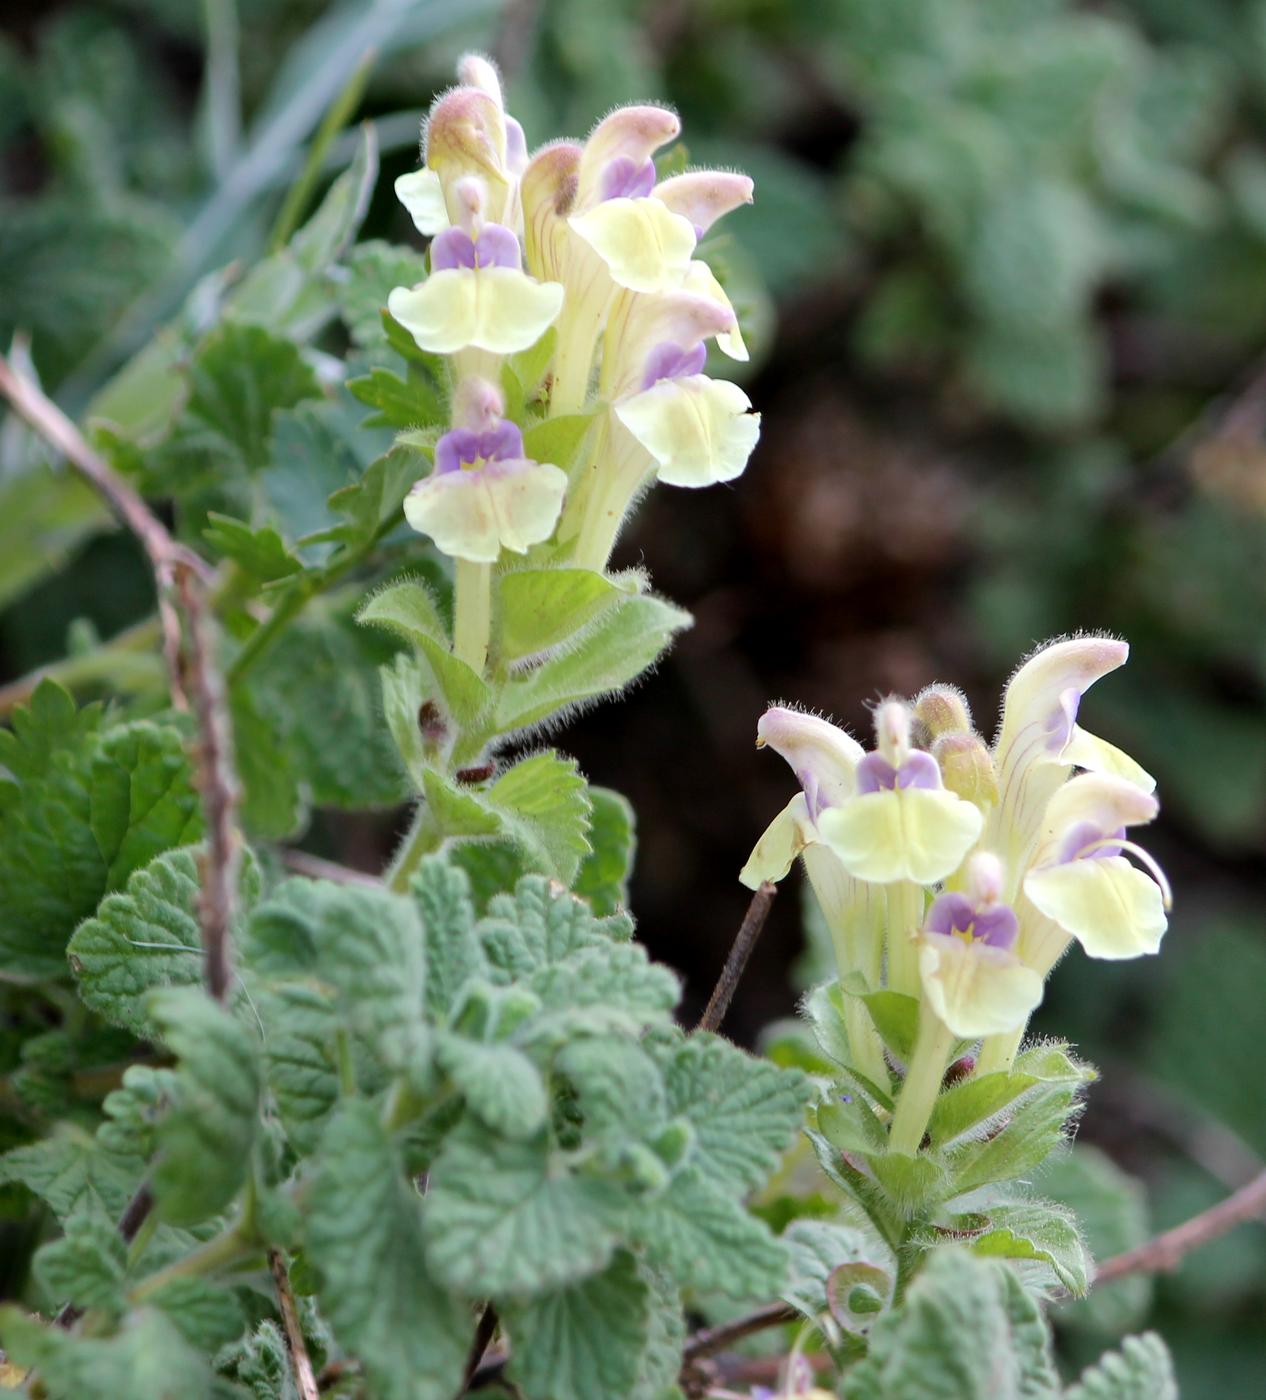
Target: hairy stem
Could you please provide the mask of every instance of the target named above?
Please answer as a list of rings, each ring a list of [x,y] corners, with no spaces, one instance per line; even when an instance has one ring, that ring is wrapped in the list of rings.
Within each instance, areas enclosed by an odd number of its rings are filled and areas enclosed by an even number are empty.
[[[412,826],[384,879],[389,889],[399,893],[407,892],[413,873],[424,857],[438,849],[443,841],[443,833],[436,821],[429,806],[423,802],[418,805]]]
[[[241,1233],[239,1226],[234,1226],[191,1253],[182,1257],[141,1281],[130,1292],[129,1299],[134,1304],[139,1304],[177,1279],[207,1275],[244,1258],[256,1249],[256,1244]]]
[[[920,993],[916,934],[923,917],[923,893],[920,887],[908,881],[900,881],[886,886],[887,906],[887,934],[888,984],[891,989],[909,996],[918,997]]]
[[[919,1028],[905,1080],[896,1102],[890,1133],[890,1147],[892,1151],[914,1156],[920,1147],[933,1106],[940,1091],[944,1074],[955,1039],[952,1032],[926,1006],[921,1009]]]
[[[459,559],[455,560],[454,654],[481,676],[486,665],[491,631],[491,588],[492,564]]]

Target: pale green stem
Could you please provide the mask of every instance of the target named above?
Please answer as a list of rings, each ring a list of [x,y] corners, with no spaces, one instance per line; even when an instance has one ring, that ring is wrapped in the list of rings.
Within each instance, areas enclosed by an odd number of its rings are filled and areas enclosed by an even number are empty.
[[[241,1232],[236,1225],[188,1255],[182,1257],[138,1283],[129,1296],[132,1303],[138,1303],[158,1292],[177,1279],[200,1276],[211,1273],[252,1253],[258,1246]]]
[[[1010,1072],[1027,1029],[1028,1024],[1027,1020],[1014,1030],[986,1037],[982,1043],[974,1073],[980,1075],[995,1072]]]
[[[889,989],[918,998],[920,993],[917,932],[922,922],[924,909],[923,890],[908,880],[886,885],[888,981]]]
[[[418,865],[425,856],[439,849],[443,839],[443,833],[434,818],[429,806],[424,802],[418,804],[412,826],[383,880],[390,890],[401,893],[408,891],[411,878]]]
[[[455,565],[454,654],[481,676],[487,660],[491,625],[491,564],[457,558]]]
[[[904,1083],[897,1099],[890,1131],[889,1150],[911,1156],[917,1155],[935,1102],[940,1092],[945,1071],[955,1040],[954,1034],[925,1005],[921,1009],[918,1033]]]

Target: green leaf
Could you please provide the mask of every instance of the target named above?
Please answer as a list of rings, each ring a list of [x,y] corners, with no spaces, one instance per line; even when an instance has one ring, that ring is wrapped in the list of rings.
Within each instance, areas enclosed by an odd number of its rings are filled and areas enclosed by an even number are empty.
[[[1087,1291],[1090,1262],[1074,1217],[1065,1209],[1047,1202],[1034,1201],[991,1207],[988,1212],[989,1229],[971,1241],[970,1247],[973,1253],[984,1256],[1036,1261],[1049,1267],[1059,1285],[1078,1298]]]
[[[202,531],[212,550],[221,557],[230,560],[259,583],[273,583],[303,572],[303,562],[293,554],[277,530],[271,526],[253,527],[246,522],[215,512],[208,512],[208,526]]]
[[[545,1085],[538,1070],[523,1052],[508,1044],[485,1044],[465,1036],[443,1033],[437,1039],[435,1059],[465,1099],[468,1107],[486,1126],[512,1139],[531,1138],[544,1125],[548,1105]]]
[[[260,1082],[254,1040],[245,1026],[207,996],[193,988],[172,988],[151,995],[150,1012],[179,1061],[170,1110],[156,1128],[158,1155],[151,1178],[159,1216],[176,1225],[195,1224],[226,1209],[245,1177],[257,1125]]]
[[[183,737],[174,729],[141,720],[105,734],[92,768],[90,820],[92,831],[106,866],[106,889],[121,889],[129,875],[166,849],[199,840],[203,827],[200,800],[193,786]]]
[[[1146,1194],[1140,1182],[1125,1172],[1096,1148],[1076,1144],[1069,1153],[1058,1155],[1044,1166],[1041,1180],[1042,1192],[1070,1209],[1083,1232],[1090,1251],[1098,1259],[1106,1259],[1143,1243],[1152,1233]],[[1120,1335],[1141,1323],[1149,1311],[1154,1291],[1153,1277],[1139,1273],[1095,1285],[1092,1301],[1061,1304],[1058,1315],[1061,1324],[1110,1335]]]
[[[587,1036],[563,1046],[554,1063],[555,1072],[568,1080],[575,1091],[587,1138],[613,1137],[622,1141],[634,1137],[645,1139],[668,1122],[668,1098],[660,1068],[639,1046],[624,1038],[600,1038]]]
[[[591,948],[606,948],[613,942],[627,942],[633,930],[629,921],[623,917],[596,918],[588,906],[567,892],[558,889],[545,877],[530,874],[519,881],[513,894],[505,893],[497,896],[489,903],[487,916],[477,925],[477,932],[491,966],[508,980],[517,979],[566,960],[570,955]]]
[[[602,573],[580,568],[521,569],[503,573],[497,581],[498,652],[503,661],[513,661],[542,653],[566,639],[627,594]]]
[[[584,858],[591,850],[587,837],[592,809],[586,783],[575,761],[548,750],[521,760],[499,776],[485,792],[484,799],[503,819],[503,830],[522,848],[529,863],[570,887]]]
[[[901,1061],[908,1063],[912,1054],[918,1026],[919,999],[888,990],[867,993],[863,998],[876,1029],[885,1043]]]
[[[808,1019],[813,1036],[826,1056],[847,1073],[849,1077],[883,1108],[891,1110],[893,1105],[889,1092],[892,1085],[875,1085],[851,1067],[852,1056],[848,1040],[843,1011],[843,999],[846,994],[837,980],[815,986],[804,1000],[803,1009]]]
[[[351,552],[367,548],[401,517],[403,499],[415,482],[429,473],[430,463],[415,447],[397,446],[372,462],[359,480],[333,493],[329,499],[330,507],[346,518],[347,523],[330,530],[329,537]]]
[[[14,1148],[0,1156],[0,1182],[21,1184],[43,1200],[59,1220],[64,1220],[77,1210],[98,1207],[107,1217],[117,1220],[139,1181],[143,1163],[136,1157],[112,1151],[69,1123],[61,1123],[46,1138]]]
[[[389,369],[379,366],[347,380],[346,389],[359,401],[376,410],[364,419],[365,428],[389,428],[410,430],[442,423],[444,414],[443,401],[434,378],[421,367],[410,364],[404,378]]]
[[[1156,1333],[1149,1332],[1125,1339],[1119,1351],[1106,1353],[1096,1365],[1086,1370],[1066,1393],[1065,1400],[1178,1400],[1179,1392],[1171,1358],[1163,1341]]]
[[[628,1251],[620,1251],[604,1272],[523,1303],[507,1302],[502,1313],[510,1334],[512,1359],[508,1374],[530,1400],[593,1400],[600,1396],[629,1396],[633,1391],[648,1338],[651,1302],[647,1286],[639,1273],[637,1262]]]
[[[446,1286],[471,1297],[512,1295],[532,1296],[601,1271],[611,1259],[625,1219],[624,1196],[612,1183],[571,1170],[562,1154],[552,1150],[544,1133],[529,1141],[498,1140],[466,1124],[449,1137],[431,1168],[424,1225],[427,1264]]]
[[[243,960],[264,986],[288,981],[328,990],[339,1022],[362,1040],[382,1066],[391,1072],[421,1075],[428,1061],[428,1039],[425,1021],[423,936],[414,904],[406,898],[381,889],[294,878],[283,883],[251,915],[243,935]]]
[[[816,1322],[828,1308],[827,1285],[831,1276],[842,1264],[863,1261],[867,1258],[867,1239],[859,1230],[826,1220],[801,1219],[791,1222],[781,1237],[789,1252],[789,1274],[782,1296],[808,1320]]]
[[[326,563],[332,545],[308,543],[308,537],[324,535],[336,522],[329,505],[330,495],[357,482],[365,468],[382,449],[378,436],[353,423],[351,414],[343,401],[308,400],[293,408],[279,411],[273,418],[273,462],[256,477],[272,518],[288,539],[297,541],[295,553],[308,563]]]
[[[934,1147],[950,1145],[970,1131],[983,1132],[995,1117],[1038,1082],[1033,1076],[1005,1071],[967,1077],[943,1091],[936,1101],[929,1121],[928,1132]]]
[[[0,1309],[0,1337],[12,1363],[38,1369],[42,1387],[49,1400],[149,1400],[210,1400],[212,1374],[205,1358],[186,1344],[178,1329],[159,1312],[149,1309],[132,1314],[117,1335],[107,1338],[79,1336],[53,1325],[45,1326],[10,1304]]]
[[[238,777],[243,789],[241,816],[244,827],[254,836],[267,840],[282,840],[297,835],[307,821],[308,807],[291,753],[278,748],[274,724],[261,713],[249,688],[239,685],[230,693],[230,710],[234,740],[234,755]]]
[[[372,125],[366,124],[361,127],[355,156],[351,164],[331,184],[314,213],[290,240],[290,247],[300,265],[310,273],[320,272],[331,266],[351,245],[364,220],[378,175],[378,155],[376,138]]]
[[[102,1017],[142,1038],[156,1039],[159,1031],[149,1016],[146,998],[151,991],[164,987],[201,985],[203,972],[201,938],[197,915],[200,852],[192,847],[166,852],[129,876],[125,891],[106,896],[95,915],[79,926],[66,949],[82,1000]],[[240,874],[238,917],[257,900],[262,881],[255,861],[248,854]]]
[[[583,860],[572,886],[573,893],[588,901],[595,914],[611,915],[628,904],[628,885],[636,850],[636,822],[631,804],[619,793],[606,788],[589,786],[588,793],[592,807],[588,837],[591,851]]]
[[[430,590],[422,580],[410,578],[394,581],[370,596],[358,612],[357,621],[363,624],[373,624],[387,628],[415,647],[427,642],[439,642],[446,650],[449,644],[448,630]]]
[[[947,1198],[950,1192],[945,1170],[940,1162],[924,1154],[912,1156],[896,1152],[886,1152],[868,1156],[866,1160],[876,1179],[892,1202],[907,1215],[919,1214],[935,1201]]]
[[[558,415],[542,420],[524,432],[524,454],[529,460],[554,464],[566,472],[570,471],[594,419],[594,413]]]
[[[887,1400],[900,1396],[918,1396],[922,1400],[1056,1400],[1060,1388],[1051,1362],[1049,1339],[1039,1311],[1004,1265],[976,1258],[953,1247],[933,1251],[911,1285],[902,1306],[883,1313],[870,1331],[868,1356],[847,1373],[842,1392],[846,1400]]]
[[[267,466],[271,460],[272,413],[320,395],[318,382],[293,341],[277,336],[258,324],[229,320],[221,322],[204,340],[188,369],[190,390],[179,435],[182,445],[235,463],[251,474]]]
[[[644,1245],[649,1261],[665,1270],[684,1287],[706,1292],[720,1292],[739,1300],[764,1300],[779,1293],[787,1279],[788,1248],[774,1237],[765,1223],[746,1213],[742,1206],[711,1184],[697,1167],[679,1171],[662,1194],[645,1203],[630,1224],[637,1239]]]
[[[574,647],[541,663],[522,677],[512,677],[497,700],[496,729],[502,733],[528,728],[557,712],[621,690],[659,658],[676,633],[690,624],[689,614],[651,595],[630,597],[606,609],[590,626],[577,636]]]
[[[866,1155],[886,1152],[887,1130],[862,1095],[838,1095],[818,1107],[816,1116],[819,1130],[830,1144],[840,1152]]]
[[[287,1137],[297,1152],[307,1155],[315,1152],[324,1123],[339,1098],[338,1070],[335,1060],[335,1041],[340,1022],[330,998],[314,988],[296,983],[255,988],[252,995],[268,1033],[263,1048],[265,1078]]]
[[[441,1288],[429,1270],[423,1250],[422,1205],[406,1177],[403,1163],[372,1105],[363,1100],[343,1103],[323,1136],[305,1229],[307,1255],[320,1274],[320,1303],[339,1343],[361,1361],[375,1394],[386,1400],[450,1400],[458,1391],[474,1331],[474,1314],[467,1305]]]
[[[470,882],[464,871],[440,857],[427,857],[420,865],[411,882],[410,891],[417,906],[423,932],[426,1005],[431,1016],[440,1020],[455,1003],[459,991],[473,978],[487,976],[488,966],[483,949],[475,933],[475,917],[470,895]]]
[[[122,886],[131,872],[163,850],[198,839],[201,829],[201,809],[191,783],[182,738],[174,729],[143,721],[101,733],[98,707],[77,712],[68,694],[47,680],[37,688],[30,705],[14,711],[12,731],[0,731],[0,771],[0,963],[8,976],[54,978],[65,975],[65,944],[77,921],[92,913],[105,892]]]
[[[32,1266],[36,1277],[50,1299],[70,1302],[83,1309],[98,1309],[119,1317],[126,1309],[123,1285],[126,1250],[115,1221],[91,1204],[69,1216],[64,1222],[62,1238],[44,1245],[35,1255]]]
[[[802,1127],[806,1107],[813,1093],[807,1076],[755,1058],[717,1036],[699,1032],[680,1044],[664,1069],[670,1114],[685,1116],[693,1126],[697,1140],[695,1164],[712,1184],[737,1195],[753,1189],[769,1176]]]
[[[239,1337],[246,1326],[246,1315],[242,1305],[233,1292],[207,1279],[189,1277],[173,1279],[147,1297],[148,1304],[161,1310],[191,1346],[213,1354]]]
[[[534,1039],[561,1041],[582,1030],[590,1035],[617,1032],[636,1034],[650,1024],[668,1025],[670,1013],[681,997],[678,979],[669,969],[651,962],[643,946],[636,944],[620,944],[584,951],[555,966],[539,969],[525,984],[539,997],[545,1013],[532,1026]]]
[[[347,276],[336,288],[336,296],[341,314],[354,341],[361,346],[374,346],[385,341],[382,319],[390,292],[398,286],[412,287],[426,278],[426,262],[423,256],[411,248],[378,240],[368,240],[355,245],[347,260]]]

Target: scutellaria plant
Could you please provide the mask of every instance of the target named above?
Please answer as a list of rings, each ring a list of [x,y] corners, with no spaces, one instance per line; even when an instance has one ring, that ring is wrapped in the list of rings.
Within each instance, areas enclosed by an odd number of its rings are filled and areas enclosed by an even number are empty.
[[[1120,643],[1084,638],[1043,650],[1012,679],[994,751],[975,734],[960,696],[944,686],[878,707],[873,753],[822,720],[779,707],[761,719],[759,737],[790,761],[803,788],[762,839],[742,878],[779,880],[802,857],[834,938],[840,977],[808,999],[824,1055],[787,1068],[675,1023],[678,979],[648,959],[623,908],[634,844],[631,810],[533,737],[640,676],[690,619],[610,560],[628,513],[652,484],[700,488],[741,474],[760,430],[743,389],[705,373],[710,353],[747,357],[733,305],[699,249],[712,224],[754,196],[744,175],[655,167],[680,125],[659,105],[617,108],[583,142],[529,149],[488,60],[468,55],[425,123],[422,168],[395,186],[428,251],[351,244],[377,170],[371,136],[307,225],[250,271],[226,274],[94,401],[97,445],[115,472],[171,503],[176,532],[223,631],[223,735],[231,722],[240,773],[229,782],[187,740],[217,700],[203,673],[192,716],[172,713],[155,654],[169,616],[107,655],[129,678],[115,707],[82,706],[45,678],[0,739],[0,972],[13,1031],[0,1174],[45,1239],[34,1252],[21,1308],[0,1309],[7,1382],[53,1400],[180,1400],[328,1395],[450,1400],[489,1374],[531,1400],[671,1400],[725,1390],[709,1357],[718,1334],[686,1330],[750,1305],[763,1323],[790,1324],[780,1394],[923,1395],[933,1366],[957,1377],[964,1400],[1060,1394],[1034,1289],[1085,1290],[1089,1264],[1072,1217],[1016,1184],[1061,1144],[1088,1073],[1058,1044],[1018,1048],[1047,971],[1073,938],[1098,957],[1154,951],[1164,928],[1162,878],[1125,832],[1156,813],[1145,774],[1075,724],[1081,691],[1125,657]],[[286,877],[308,804],[366,807],[412,801],[412,825],[384,877]],[[236,847],[224,986],[202,985],[211,865]],[[801,1141],[816,1147],[832,1192],[787,1190]],[[1127,1378],[1164,1376],[1168,1362],[1147,1343],[1120,1360]],[[343,375],[317,336],[338,315],[349,341]],[[381,709],[363,683],[380,666]]]

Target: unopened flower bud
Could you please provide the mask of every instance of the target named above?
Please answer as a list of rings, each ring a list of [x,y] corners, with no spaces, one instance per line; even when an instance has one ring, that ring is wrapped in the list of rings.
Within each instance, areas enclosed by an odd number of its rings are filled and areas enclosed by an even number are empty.
[[[917,723],[926,733],[929,743],[944,734],[955,731],[971,731],[973,727],[969,707],[961,691],[949,685],[935,685],[926,688],[915,698],[914,713]]]
[[[1000,859],[991,852],[980,851],[973,854],[968,860],[965,871],[964,892],[975,906],[980,907],[996,904],[1002,897],[1005,877],[1004,867]]]
[[[499,107],[504,107],[504,103],[499,75],[495,64],[484,55],[472,52],[462,56],[457,65],[457,72],[459,80],[463,85],[479,89],[493,99]]]
[[[506,131],[504,115],[499,104],[485,92],[475,87],[459,87],[442,96],[431,111],[424,137],[425,164],[440,176],[444,189],[450,219],[458,223],[464,206],[456,198],[455,187],[465,176],[481,176],[489,187],[485,216],[494,221],[499,217],[507,188],[505,161],[506,157]]]
[[[488,431],[504,414],[504,405],[500,390],[490,382],[478,376],[472,376],[462,381],[453,397],[453,420],[455,426],[467,428],[477,432]]]
[[[906,702],[896,698],[891,698],[881,703],[874,711],[874,726],[877,750],[892,767],[900,767],[909,753],[911,746],[911,711]]]
[[[940,766],[944,786],[961,798],[984,808],[997,802],[999,795],[996,775],[992,759],[986,746],[979,736],[969,731],[958,731],[943,734],[933,742],[931,751]]]

